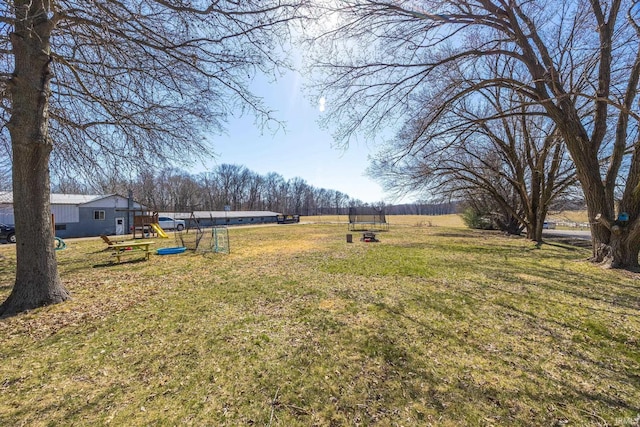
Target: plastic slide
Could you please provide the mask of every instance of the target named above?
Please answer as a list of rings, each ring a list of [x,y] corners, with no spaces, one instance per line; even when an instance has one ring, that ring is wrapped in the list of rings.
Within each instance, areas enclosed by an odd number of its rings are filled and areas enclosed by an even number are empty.
[[[165,231],[160,227],[158,223],[151,223],[150,225],[158,235],[159,236],[163,238],[167,238],[169,237]]]

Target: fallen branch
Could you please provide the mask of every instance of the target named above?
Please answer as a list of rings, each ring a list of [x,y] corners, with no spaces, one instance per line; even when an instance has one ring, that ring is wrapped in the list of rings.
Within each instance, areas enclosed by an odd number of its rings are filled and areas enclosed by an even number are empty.
[[[269,421],[268,426],[271,426],[273,420],[274,412],[275,407],[277,403],[277,400],[279,392],[279,386],[275,394],[271,404],[271,412]]]

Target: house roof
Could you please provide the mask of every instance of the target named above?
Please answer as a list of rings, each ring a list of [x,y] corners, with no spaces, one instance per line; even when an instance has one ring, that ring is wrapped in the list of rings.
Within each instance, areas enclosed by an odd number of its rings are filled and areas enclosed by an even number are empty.
[[[116,194],[102,195],[91,195],[69,194],[64,194],[52,193],[50,196],[50,203],[57,205],[80,205],[94,201],[114,196],[123,197]],[[13,204],[13,192],[0,192],[0,203]]]
[[[60,204],[75,205],[79,205],[91,202],[97,200],[105,198],[110,197],[110,195],[105,196],[103,195],[89,195],[67,194],[50,194],[50,200],[51,204]]]
[[[262,217],[268,217],[280,215],[279,213],[268,211],[194,211],[193,214],[196,219],[225,218],[239,218]],[[182,213],[160,212],[158,216],[168,216],[177,219],[182,219],[186,220],[191,218],[192,213]]]

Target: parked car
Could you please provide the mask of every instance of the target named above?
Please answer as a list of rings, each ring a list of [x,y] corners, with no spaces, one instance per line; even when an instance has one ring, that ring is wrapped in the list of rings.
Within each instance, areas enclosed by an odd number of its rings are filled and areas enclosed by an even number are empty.
[[[16,243],[15,232],[15,228],[12,226],[5,225],[0,223],[0,240],[5,240],[9,243]]]
[[[166,230],[170,230],[174,229],[178,231],[182,231],[186,226],[185,221],[183,220],[179,220],[169,217],[158,217],[158,223],[162,229]]]
[[[543,229],[555,229],[556,227],[556,223],[554,222],[549,222],[545,221],[543,224]]]

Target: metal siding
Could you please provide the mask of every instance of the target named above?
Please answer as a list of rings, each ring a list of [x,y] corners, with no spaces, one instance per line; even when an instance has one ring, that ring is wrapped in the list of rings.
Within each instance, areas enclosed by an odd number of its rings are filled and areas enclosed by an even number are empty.
[[[101,234],[111,235],[115,234],[115,217],[122,217],[122,212],[118,212],[113,208],[104,208],[82,207],[79,209],[80,213],[80,222],[77,228],[74,228],[73,232],[75,236],[73,237],[97,236]],[[105,220],[94,220],[94,210],[101,210],[105,211]]]
[[[75,223],[79,222],[79,211],[77,206],[67,205],[51,205],[51,211],[54,215],[54,219],[57,224],[68,223]]]
[[[8,204],[4,204],[0,205],[0,223],[1,223],[9,225],[14,225],[15,221],[13,211],[13,206]]]
[[[56,230],[56,236],[61,238],[82,237],[89,237],[98,236],[102,234],[110,235],[115,234],[115,216],[121,216],[122,212],[116,212],[114,208],[109,209],[101,208],[88,208],[83,207],[78,208],[79,220],[72,223],[64,223],[66,225],[66,230]],[[93,215],[95,210],[105,210],[105,220],[95,220]],[[56,224],[63,224],[63,223],[56,218]]]
[[[126,210],[128,206],[128,199],[119,195],[101,196],[61,195],[52,195],[51,211],[54,215],[55,225],[64,225],[66,230],[56,230],[56,236],[61,238],[97,236],[101,234],[111,235],[116,233],[115,217],[124,217],[126,222],[129,214]],[[12,199],[12,193],[6,193],[0,192],[0,222],[10,225],[15,224],[14,219]],[[93,219],[93,210],[105,210],[105,220],[103,221]],[[140,209],[141,204],[134,202],[134,207]],[[80,203],[81,207],[69,203]]]

